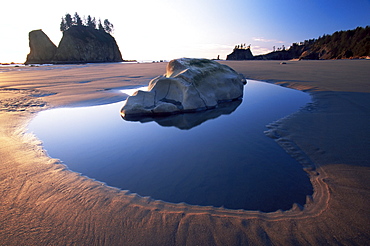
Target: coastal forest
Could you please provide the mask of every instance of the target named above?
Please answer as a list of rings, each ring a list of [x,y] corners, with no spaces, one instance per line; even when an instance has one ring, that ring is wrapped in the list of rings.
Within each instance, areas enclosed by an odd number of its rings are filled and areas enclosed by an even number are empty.
[[[298,43],[293,43],[291,47],[287,50],[283,48],[265,55],[255,56],[254,59],[269,59],[273,60],[278,59],[305,59],[309,60],[328,59],[354,59],[365,58],[370,55],[370,25],[365,27],[357,27],[356,29],[343,31],[337,31],[330,35],[324,35],[316,39],[311,39]]]
[[[365,58],[370,56],[370,26],[358,27],[356,29],[343,31],[337,31],[330,35],[324,35],[316,39],[310,39],[298,43],[294,43],[287,49],[283,46],[276,49],[273,47],[273,52],[266,54],[254,56],[250,50],[250,46],[247,47],[243,46],[236,46],[233,52],[227,56],[227,60],[280,60],[301,59],[312,60],[335,59],[358,59]]]
[[[112,23],[107,19],[105,19],[102,24],[102,22],[100,18],[98,21],[95,17],[90,17],[92,16],[88,15],[87,18],[81,18],[77,12],[76,11],[73,17],[68,13],[63,17],[62,18],[60,25],[60,31],[64,32],[73,26],[86,26],[100,31],[104,31],[107,33],[112,34],[114,30],[114,27]]]
[[[368,56],[370,56],[370,25],[365,27],[358,27],[353,30],[342,31],[338,31],[330,35],[324,35],[318,39],[306,40],[303,45],[306,49],[310,51],[313,57],[311,58],[316,58],[325,57],[325,59],[333,59],[354,58],[358,58]]]

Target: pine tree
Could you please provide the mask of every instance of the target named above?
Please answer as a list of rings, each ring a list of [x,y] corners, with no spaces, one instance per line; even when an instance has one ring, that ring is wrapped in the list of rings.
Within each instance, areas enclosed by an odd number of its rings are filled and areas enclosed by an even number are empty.
[[[88,14],[87,21],[87,26],[92,28],[96,29],[96,24],[95,17],[93,18],[89,15]]]
[[[101,31],[105,31],[105,30],[101,22],[101,19],[99,19],[98,24],[98,30]]]
[[[100,18],[97,22],[96,18],[89,15],[88,15],[87,19],[84,15],[83,19],[83,21],[76,11],[73,17],[68,13],[67,13],[64,18],[63,16],[60,25],[60,30],[63,32],[67,30],[73,26],[86,26],[94,29],[98,29],[100,31],[105,32],[110,34],[114,32],[114,27],[112,23],[107,19],[106,18],[102,24],[102,22]]]
[[[61,18],[62,20],[60,24],[60,31],[64,32],[65,31],[68,29],[67,26],[65,19],[63,17]]]
[[[81,19],[77,12],[75,12],[74,19],[74,24],[78,26],[82,26],[83,24]]]
[[[65,19],[66,29],[70,28],[73,24],[73,21],[71,16],[68,12],[65,16]]]
[[[104,30],[108,33],[113,33],[113,24],[108,21],[110,20],[106,19],[104,21]]]

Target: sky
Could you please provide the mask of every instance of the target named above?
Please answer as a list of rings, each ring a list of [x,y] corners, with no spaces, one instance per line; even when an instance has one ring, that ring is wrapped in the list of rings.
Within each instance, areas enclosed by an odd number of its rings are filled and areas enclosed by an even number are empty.
[[[114,0],[106,1],[88,0],[65,0],[61,1],[39,0],[28,0],[8,1],[0,2],[0,62],[25,62],[29,49],[28,33],[33,30],[42,29],[57,46],[62,37],[62,33],[59,29],[62,17],[67,13],[73,15],[76,11],[81,17],[90,15],[99,19],[107,19],[113,24],[115,29],[113,34],[121,51],[123,59],[130,60],[168,60],[182,57],[215,58],[219,55],[221,59],[226,59],[226,55],[231,53],[236,44],[251,45],[251,51],[255,55],[271,52],[274,47],[289,47],[292,43],[314,38],[337,31],[353,29],[359,26],[365,27],[370,24],[370,0],[234,0]]]

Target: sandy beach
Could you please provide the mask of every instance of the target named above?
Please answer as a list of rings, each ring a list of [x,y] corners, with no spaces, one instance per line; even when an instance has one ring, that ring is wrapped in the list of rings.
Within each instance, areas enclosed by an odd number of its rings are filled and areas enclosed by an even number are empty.
[[[269,125],[266,135],[274,138],[276,142],[297,160],[308,174],[314,188],[314,193],[303,207],[293,204],[291,210],[268,213],[167,203],[114,188],[71,171],[58,161],[47,156],[39,140],[26,132],[27,124],[37,112],[54,107],[95,105],[121,101],[127,97],[116,89],[134,86],[147,85],[151,79],[165,72],[166,63],[121,64],[59,65],[43,67],[0,67],[0,245],[370,245],[370,213],[368,208],[370,200],[370,82],[369,78],[370,60],[331,60],[327,61],[289,61],[281,65],[279,61],[222,61],[249,79],[259,80],[308,92],[314,101],[298,112]]]

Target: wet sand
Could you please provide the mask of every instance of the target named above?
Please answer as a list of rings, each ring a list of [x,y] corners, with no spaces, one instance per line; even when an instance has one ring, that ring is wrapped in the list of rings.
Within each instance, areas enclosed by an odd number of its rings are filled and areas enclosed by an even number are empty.
[[[23,68],[0,68],[0,245],[249,245],[264,245],[268,244],[287,245],[339,245],[365,245],[370,243],[370,215],[368,207],[370,199],[370,128],[369,124],[370,106],[370,83],[369,79],[370,61],[364,60],[343,61],[292,61],[280,65],[278,61],[246,61],[240,62],[222,61],[249,78],[265,81],[306,91],[312,95],[313,103],[296,113],[269,125],[267,135],[272,137],[289,153],[298,160],[309,174],[314,188],[314,196],[308,197],[305,207],[293,205],[290,211],[267,213],[167,203],[137,196],[108,186],[70,171],[56,160],[48,157],[35,137],[25,133],[27,124],[36,112],[52,107],[100,104],[122,100],[124,96],[113,89],[133,85],[146,85],[151,78],[164,73],[166,63],[144,64],[104,64],[69,66],[53,66],[46,68],[29,67]]]

